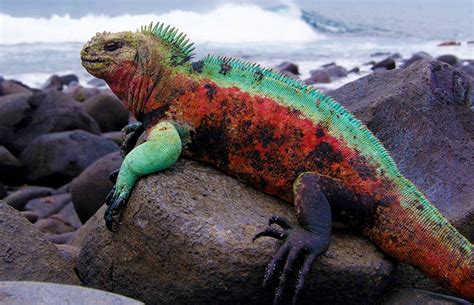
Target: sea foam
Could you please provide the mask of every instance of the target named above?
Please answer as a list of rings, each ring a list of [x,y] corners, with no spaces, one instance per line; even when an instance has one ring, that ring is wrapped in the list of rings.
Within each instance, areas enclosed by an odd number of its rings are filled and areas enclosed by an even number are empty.
[[[228,43],[232,44],[249,43],[304,43],[322,39],[323,35],[319,34],[301,19],[301,11],[292,5],[285,11],[270,11],[254,5],[225,4],[205,13],[181,10],[173,10],[164,14],[124,15],[111,17],[106,15],[89,15],[75,19],[67,15],[62,16],[54,15],[48,18],[13,17],[5,14],[0,14],[0,23],[1,27],[0,44],[10,44],[44,42],[82,42],[86,41],[97,32],[108,31],[113,32],[135,30],[143,25],[158,21],[166,23],[176,27],[187,34],[194,42],[209,43]]]

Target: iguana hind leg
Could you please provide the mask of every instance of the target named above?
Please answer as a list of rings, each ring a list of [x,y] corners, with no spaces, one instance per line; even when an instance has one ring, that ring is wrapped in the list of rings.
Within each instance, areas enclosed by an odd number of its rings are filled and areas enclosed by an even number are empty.
[[[162,122],[154,127],[149,134],[147,142],[136,147],[128,153],[123,162],[120,169],[115,186],[106,198],[107,209],[104,216],[107,228],[113,231],[114,225],[118,225],[121,211],[125,206],[133,188],[137,180],[142,176],[162,170],[170,166],[175,163],[181,153],[182,145],[180,137],[176,129],[172,123],[168,122]]]
[[[345,187],[338,180],[312,172],[305,172],[296,179],[293,187],[298,225],[290,224],[289,221],[279,216],[274,216],[269,219],[269,227],[255,236],[254,240],[263,236],[272,237],[284,241],[267,267],[263,285],[266,286],[280,275],[279,281],[274,300],[274,304],[280,304],[286,291],[289,290],[291,275],[297,274],[292,303],[296,303],[299,294],[303,287],[305,279],[315,259],[328,249],[332,228],[332,218],[341,219],[347,223],[360,221],[369,214],[373,203],[364,202],[365,199],[354,194]],[[273,223],[279,225],[281,229],[270,227]]]

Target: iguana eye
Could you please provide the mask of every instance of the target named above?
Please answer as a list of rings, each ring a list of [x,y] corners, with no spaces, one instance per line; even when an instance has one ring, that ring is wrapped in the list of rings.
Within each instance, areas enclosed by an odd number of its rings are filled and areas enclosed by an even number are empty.
[[[119,43],[115,42],[109,42],[105,44],[104,49],[105,50],[110,52],[116,50],[122,46]]]

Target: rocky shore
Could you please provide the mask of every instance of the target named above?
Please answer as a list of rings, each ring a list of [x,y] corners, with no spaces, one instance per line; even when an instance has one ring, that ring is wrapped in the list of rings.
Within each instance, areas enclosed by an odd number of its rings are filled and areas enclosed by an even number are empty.
[[[272,214],[282,214],[294,219],[292,207],[201,164],[183,159],[167,171],[139,180],[124,214],[120,228],[115,234],[107,231],[102,217],[104,198],[112,187],[108,174],[120,167],[122,160],[119,150],[122,141],[121,128],[134,120],[118,99],[98,80],[95,86],[82,87],[75,75],[51,76],[41,88],[30,88],[15,80],[0,79],[0,295],[6,289],[2,281],[33,281],[85,286],[124,295],[148,304],[271,304],[271,292],[260,288],[265,266],[278,246],[273,240],[251,241],[252,236],[266,225],[266,221]],[[397,163],[402,174],[414,182],[434,205],[470,240],[474,241],[474,160],[472,156],[474,149],[474,61],[446,54],[433,59],[428,53],[420,52],[404,60],[399,54],[373,54],[374,61],[366,64],[374,72],[334,90],[324,90],[361,119],[383,143]],[[443,300],[444,304],[469,304],[461,300],[436,294],[449,294],[413,268],[398,263],[385,255],[363,237],[354,232],[336,230],[329,251],[315,262],[302,299],[304,304],[408,304],[407,300]],[[343,67],[334,62],[313,69],[304,83],[317,87],[360,72],[360,67]],[[285,62],[274,68],[292,77],[299,78],[299,69],[296,63]]]

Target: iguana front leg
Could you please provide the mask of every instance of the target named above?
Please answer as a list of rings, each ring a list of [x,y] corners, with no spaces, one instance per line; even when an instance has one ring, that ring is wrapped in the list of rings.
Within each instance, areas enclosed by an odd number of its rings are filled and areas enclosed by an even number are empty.
[[[181,153],[182,143],[178,132],[172,123],[168,122],[162,122],[154,127],[149,133],[147,142],[136,147],[128,153],[123,162],[120,169],[115,186],[106,198],[107,209],[104,216],[108,230],[114,230],[113,224],[118,224],[121,211],[125,206],[133,188],[137,180],[142,176],[165,169],[175,163]]]

